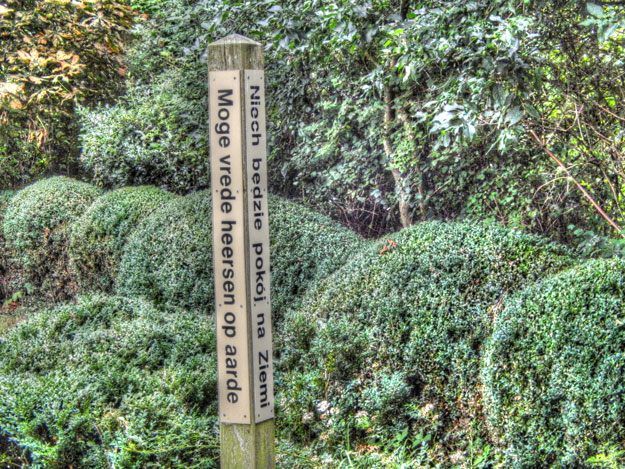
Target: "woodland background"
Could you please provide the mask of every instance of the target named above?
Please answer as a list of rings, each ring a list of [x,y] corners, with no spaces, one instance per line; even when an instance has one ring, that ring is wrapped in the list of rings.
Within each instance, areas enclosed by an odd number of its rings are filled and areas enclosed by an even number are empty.
[[[621,250],[620,227],[623,223],[623,45],[622,2],[548,1],[339,1],[224,1],[138,0],[125,4],[99,0],[80,2],[66,0],[28,1],[9,0],[1,8],[0,35],[4,52],[0,62],[0,138],[1,186],[16,189],[46,174],[78,175],[106,188],[149,183],[181,194],[208,187],[206,44],[235,31],[264,43],[267,73],[271,185],[275,193],[299,198],[371,238],[423,220],[469,218],[493,220],[569,243],[585,252],[611,255]]]

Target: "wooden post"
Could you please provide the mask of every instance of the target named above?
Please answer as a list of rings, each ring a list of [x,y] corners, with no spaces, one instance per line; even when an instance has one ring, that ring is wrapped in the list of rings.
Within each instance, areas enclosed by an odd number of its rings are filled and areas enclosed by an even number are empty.
[[[217,332],[221,453],[221,469],[252,469],[271,468],[275,467],[273,370],[270,298],[266,133],[263,60],[261,44],[239,35],[232,35],[208,45],[211,178],[213,201],[213,255],[215,284],[215,311]]]

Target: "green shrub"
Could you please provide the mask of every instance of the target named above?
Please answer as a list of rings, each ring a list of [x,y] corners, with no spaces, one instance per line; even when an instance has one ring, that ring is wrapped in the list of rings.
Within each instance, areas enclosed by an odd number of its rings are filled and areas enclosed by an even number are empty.
[[[80,218],[73,224],[70,237],[70,256],[72,265],[77,277],[79,289],[84,292],[91,290],[98,291],[111,291],[117,273],[123,246],[132,231],[142,219],[175,196],[152,186],[141,186],[139,187],[128,187],[109,192],[98,198]]]
[[[11,255],[6,243],[2,229],[0,231],[0,302],[4,301],[9,291],[8,285],[7,272],[9,268]],[[11,199],[15,196],[15,191],[3,190],[0,193],[0,224],[3,221],[5,212]]]
[[[142,295],[157,303],[180,306],[186,309],[213,311],[212,242],[212,216],[210,191],[202,191],[187,196],[174,199],[158,209],[140,223],[138,227],[128,239],[124,248],[115,285],[115,291],[120,294],[131,296]]]
[[[3,225],[4,235],[10,247],[16,254],[16,259],[23,272],[25,281],[31,284],[36,291],[53,299],[62,299],[71,296],[76,288],[68,261],[68,246],[69,228],[100,194],[99,190],[88,184],[65,177],[52,177],[38,182],[18,192],[10,201],[4,217]]]
[[[0,449],[3,437],[16,443],[32,461],[32,467],[61,468],[216,467],[218,438],[217,414],[215,340],[212,320],[209,316],[181,311],[162,312],[140,299],[96,295],[79,298],[78,303],[63,305],[36,315],[0,337]]]
[[[557,271],[572,263],[567,250],[542,239],[500,227],[471,223],[432,223],[417,224],[392,236],[393,242],[376,243],[364,250],[348,264],[306,295],[301,308],[288,315],[277,338],[281,379],[283,418],[297,429],[297,433],[336,448],[350,442],[366,442],[378,444],[390,435],[406,430],[413,437],[418,434],[429,435],[442,446],[464,452],[471,441],[484,435],[479,416],[478,367],[481,347],[491,330],[492,317],[508,292],[547,273]]]
[[[92,110],[84,108],[79,110],[82,132],[80,136],[82,146],[81,163],[96,184],[106,187],[151,184],[181,193],[209,186],[209,160],[206,156],[207,140],[206,124],[207,116],[205,77],[193,75],[184,70],[174,70],[158,78],[151,84],[130,87],[128,94],[114,106],[102,106]]]
[[[214,292],[212,265],[212,218],[210,191],[202,191],[170,202],[143,221],[126,243],[116,284],[116,292],[126,295],[143,295],[159,303],[175,305],[188,309],[213,310]],[[343,264],[360,242],[360,238],[331,220],[308,210],[291,202],[270,197],[271,268],[272,274],[272,308],[275,318],[293,304],[311,282],[329,275]]]
[[[270,219],[272,310],[275,318],[281,318],[289,308],[294,307],[310,286],[316,282],[325,279],[342,266],[361,248],[363,241],[360,237],[329,218],[293,202],[277,197],[270,197],[269,203]]]
[[[508,463],[514,467],[544,467],[551,462],[556,467],[578,467],[587,458],[601,451],[608,443],[625,441],[625,260],[594,260],[534,284],[511,299],[497,318],[493,335],[486,349],[483,372],[485,409],[493,433],[505,447]]]

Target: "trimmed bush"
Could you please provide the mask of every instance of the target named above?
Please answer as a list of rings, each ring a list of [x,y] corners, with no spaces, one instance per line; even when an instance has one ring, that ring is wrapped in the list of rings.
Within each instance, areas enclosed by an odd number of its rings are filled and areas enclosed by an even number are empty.
[[[336,449],[343,449],[346,442],[376,444],[405,430],[411,435],[429,435],[447,449],[466,451],[468,443],[485,436],[480,424],[478,373],[480,350],[491,329],[492,318],[509,292],[550,272],[555,272],[572,263],[568,250],[539,238],[499,227],[472,223],[431,223],[417,225],[391,236],[392,240],[376,243],[364,250],[347,265],[305,296],[300,309],[288,315],[277,337],[280,361],[283,418],[297,429],[296,433]]]
[[[212,216],[210,191],[206,190],[170,201],[143,220],[129,238],[124,248],[115,287],[117,293],[130,296],[141,295],[159,304],[173,305],[192,310],[213,311],[213,293],[214,289],[212,271]]]
[[[125,248],[116,285],[116,292],[127,295],[143,295],[161,304],[169,304],[189,309],[212,311],[214,306],[214,282],[212,270],[212,218],[210,191],[202,191],[170,202],[145,219],[129,239]],[[311,283],[320,278],[325,278],[344,263],[361,242],[359,237],[328,218],[310,211],[291,202],[271,196],[270,203],[271,269],[272,273],[272,307],[274,318],[279,317],[285,309],[293,305]]]
[[[486,349],[483,373],[486,415],[494,434],[505,448],[507,461],[511,467],[545,467],[549,464],[559,467],[578,467],[590,456],[600,452],[604,444],[623,442],[625,435],[625,260],[594,260],[532,285],[511,299],[497,318],[493,335]]]
[[[121,258],[122,250],[127,238],[141,220],[176,196],[151,186],[141,186],[139,187],[128,187],[109,192],[98,198],[80,218],[73,224],[70,237],[70,256],[72,265],[77,277],[79,289],[83,292],[94,291],[111,292]]]
[[[80,108],[79,113],[82,128],[80,138],[83,150],[79,160],[94,182],[105,187],[151,184],[179,193],[209,187],[209,160],[206,156],[208,111],[206,101],[205,71],[200,75],[181,69],[172,71],[152,80],[150,85],[130,86],[127,94],[115,106],[101,106],[94,109]]]
[[[6,209],[10,200],[13,198],[16,192],[12,190],[0,190],[0,217],[3,217]]]
[[[218,453],[215,340],[212,319],[204,315],[179,311],[162,312],[140,299],[97,296],[80,297],[77,304],[68,304],[37,314],[0,337],[0,450],[10,440],[19,447],[35,467],[58,468],[217,467]],[[14,455],[19,452],[14,447],[7,450]]]
[[[359,251],[364,243],[361,237],[327,217],[296,203],[277,197],[269,197],[270,221],[271,265],[271,300],[274,320],[282,318],[288,309],[296,306],[298,301],[313,283],[325,279],[345,264],[355,253]]]
[[[0,304],[6,298],[9,292],[7,273],[9,267],[11,255],[6,243],[3,232],[0,228]],[[5,212],[11,199],[15,196],[15,191],[3,190],[0,193],[0,224],[3,221]]]
[[[18,192],[11,200],[5,214],[3,225],[5,238],[16,255],[24,272],[25,281],[30,283],[35,291],[55,300],[70,297],[76,292],[76,286],[69,265],[68,250],[69,228],[100,194],[100,190],[88,184],[65,177],[59,176],[42,180]]]

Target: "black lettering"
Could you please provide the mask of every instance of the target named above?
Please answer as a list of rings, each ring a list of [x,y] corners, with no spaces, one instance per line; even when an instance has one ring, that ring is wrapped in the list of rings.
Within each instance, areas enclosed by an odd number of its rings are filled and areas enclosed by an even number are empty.
[[[243,390],[238,386],[238,382],[236,379],[232,379],[232,378],[227,380],[227,389],[230,391],[239,391]],[[235,373],[235,378],[236,376],[236,371]]]
[[[228,89],[226,90],[218,90],[218,105],[221,106],[233,106],[233,102],[231,99],[227,99],[227,97],[229,97],[233,95],[233,91],[232,89]]]
[[[229,123],[225,122],[219,122],[215,124],[215,132],[220,135],[229,134],[230,132],[230,127]]]
[[[221,209],[222,213],[228,214],[229,213],[232,211],[232,205],[230,202],[226,201],[223,201],[221,205]]]
[[[268,388],[267,383],[262,383],[260,386],[260,401],[261,403],[269,401],[268,400]]]
[[[227,357],[226,360],[226,367],[229,368],[237,368],[237,360],[233,358]]]
[[[250,97],[251,100],[255,100],[260,101],[260,86],[258,85],[252,85],[251,87],[252,93]]]
[[[233,231],[233,227],[236,225],[236,221],[234,221],[222,220],[222,232],[229,232]]]

